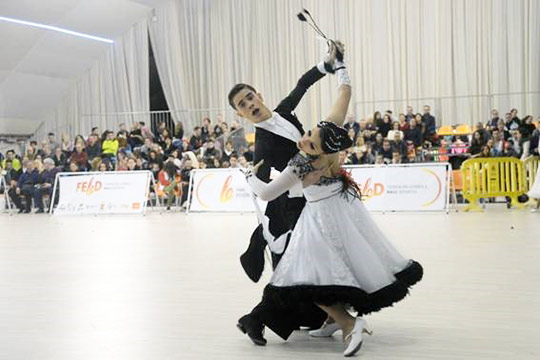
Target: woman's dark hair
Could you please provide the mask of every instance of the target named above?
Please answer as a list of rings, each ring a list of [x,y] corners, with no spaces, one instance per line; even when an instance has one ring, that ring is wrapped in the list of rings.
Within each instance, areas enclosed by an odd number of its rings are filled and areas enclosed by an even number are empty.
[[[321,141],[321,147],[324,153],[330,154],[335,153],[348,148],[352,146],[353,142],[348,135],[348,131],[344,128],[339,126],[332,122],[322,121],[317,124],[317,127],[320,129],[319,134]]]
[[[234,96],[244,89],[248,89],[256,93],[257,91],[250,85],[242,83],[237,83],[239,84],[234,85],[232,89],[230,91],[228,95],[228,100],[230,105],[233,109],[237,110],[235,105],[233,101]]]
[[[164,166],[164,170],[171,178],[175,176],[177,168],[175,164],[171,161],[167,161]]]

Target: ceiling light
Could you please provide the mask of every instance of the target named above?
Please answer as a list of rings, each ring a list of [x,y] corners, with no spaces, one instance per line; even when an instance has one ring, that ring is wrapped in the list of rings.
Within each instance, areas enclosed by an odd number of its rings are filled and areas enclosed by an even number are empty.
[[[67,34],[81,37],[103,42],[108,43],[113,43],[114,41],[109,39],[82,33],[53,26],[42,24],[21,20],[5,17],[0,16],[0,21],[5,21],[23,25],[31,26],[44,29],[51,30]]]

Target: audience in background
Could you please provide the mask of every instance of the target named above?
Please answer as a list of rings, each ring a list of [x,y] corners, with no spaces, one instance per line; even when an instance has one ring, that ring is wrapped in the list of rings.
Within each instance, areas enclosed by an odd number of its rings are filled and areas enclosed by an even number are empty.
[[[162,184],[162,193],[169,207],[176,196],[182,204],[187,200],[190,177],[193,169],[208,168],[238,168],[250,166],[254,157],[254,145],[246,142],[243,129],[236,121],[229,126],[222,116],[217,116],[214,124],[208,116],[202,120],[202,126],[196,126],[190,137],[186,137],[182,122],[176,122],[173,129],[168,128],[165,122],[156,123],[154,134],[144,122],[135,122],[129,126],[122,122],[116,131],[106,130],[101,134],[98,127],[93,127],[87,139],[77,134],[72,142],[69,134],[62,134],[60,143],[52,132],[40,143],[32,140],[20,155],[11,150],[0,156],[0,169],[8,185],[7,193],[20,212],[30,212],[33,204],[39,213],[44,211],[43,197],[49,197],[49,203],[57,172],[150,170],[157,184]],[[472,133],[458,136],[437,136],[436,120],[427,104],[423,109],[423,114],[415,113],[411,106],[394,121],[390,109],[382,113],[378,111],[362,121],[350,115],[344,125],[355,146],[339,154],[341,162],[346,165],[377,164],[398,164],[412,162],[439,161],[438,153],[444,152],[454,168],[458,168],[466,157],[494,157],[498,156],[523,158],[529,155],[539,155],[540,122],[535,125],[533,116],[526,116],[521,120],[517,117],[518,111],[513,108],[502,120],[496,108],[491,111],[491,118],[485,125],[481,122],[477,123]]]

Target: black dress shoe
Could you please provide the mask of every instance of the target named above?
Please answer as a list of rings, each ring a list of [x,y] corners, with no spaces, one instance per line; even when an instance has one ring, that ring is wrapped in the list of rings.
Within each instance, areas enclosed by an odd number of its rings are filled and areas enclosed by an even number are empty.
[[[40,213],[44,213],[44,209],[39,209],[35,212],[36,214]]]
[[[266,346],[267,340],[263,336],[264,325],[259,321],[256,320],[249,314],[242,317],[238,320],[237,327],[242,333],[247,334],[254,344],[260,346]]]
[[[22,209],[19,209],[17,213],[20,214],[24,212],[24,209],[20,208]]]
[[[32,211],[29,209],[25,209],[24,212],[26,214],[30,213]]]

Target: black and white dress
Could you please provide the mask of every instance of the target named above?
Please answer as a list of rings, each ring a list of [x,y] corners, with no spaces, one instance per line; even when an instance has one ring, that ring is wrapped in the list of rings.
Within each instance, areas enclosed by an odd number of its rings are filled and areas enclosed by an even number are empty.
[[[265,290],[264,297],[270,301],[286,306],[305,303],[329,305],[340,303],[349,305],[361,315],[380,310],[404,298],[408,293],[408,288],[423,278],[423,270],[420,264],[401,255],[382,232],[373,220],[356,193],[348,187],[345,175],[332,178],[322,178],[319,183],[304,188],[303,192],[307,202],[292,233],[288,247]],[[301,182],[305,175],[314,170],[310,159],[300,152],[289,163],[286,169],[273,181],[267,184],[253,176],[249,177],[248,181],[254,193],[264,200],[271,200]]]

